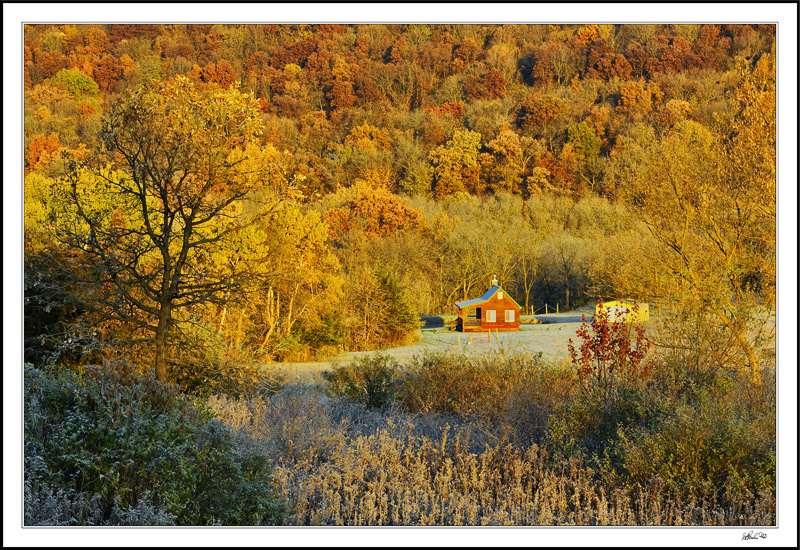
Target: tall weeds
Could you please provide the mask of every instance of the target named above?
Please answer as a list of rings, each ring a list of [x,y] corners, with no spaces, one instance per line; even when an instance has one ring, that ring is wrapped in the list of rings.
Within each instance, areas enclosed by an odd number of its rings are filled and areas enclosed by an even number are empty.
[[[396,385],[391,402],[380,408],[367,408],[364,403],[327,397],[313,387],[293,386],[271,397],[247,398],[214,397],[210,404],[223,420],[249,437],[271,461],[276,487],[286,502],[289,523],[301,525],[710,525],[775,524],[774,435],[760,432],[767,417],[759,413],[747,419],[735,405],[741,395],[735,385],[716,397],[726,401],[714,416],[712,388],[700,388],[692,399],[670,394],[669,386],[657,377],[648,385],[622,387],[616,405],[590,403],[576,390],[574,376],[563,368],[520,356],[469,359],[458,355],[436,354],[418,357],[394,373]],[[695,454],[681,450],[680,445],[699,445]],[[685,407],[671,408],[679,398],[684,399]]]

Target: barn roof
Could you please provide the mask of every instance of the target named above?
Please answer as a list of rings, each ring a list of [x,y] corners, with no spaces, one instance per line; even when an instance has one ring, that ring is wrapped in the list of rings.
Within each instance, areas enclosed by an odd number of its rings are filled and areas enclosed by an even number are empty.
[[[490,300],[493,295],[498,291],[503,290],[499,285],[492,285],[486,292],[484,295],[478,298],[468,300],[454,303],[460,309],[477,305],[484,303]],[[507,293],[504,294],[518,306],[516,307],[522,307]]]

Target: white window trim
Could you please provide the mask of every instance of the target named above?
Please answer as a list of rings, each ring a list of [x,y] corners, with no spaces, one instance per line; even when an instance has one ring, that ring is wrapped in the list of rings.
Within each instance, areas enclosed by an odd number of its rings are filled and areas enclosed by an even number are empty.
[[[511,309],[509,310],[505,310],[505,321],[511,323],[515,322],[515,310]]]
[[[495,323],[496,321],[496,310],[486,310],[486,322],[489,323]]]

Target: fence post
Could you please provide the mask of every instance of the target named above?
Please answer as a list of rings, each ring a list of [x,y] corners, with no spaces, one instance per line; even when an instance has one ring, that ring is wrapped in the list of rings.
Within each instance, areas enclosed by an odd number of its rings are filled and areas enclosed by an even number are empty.
[[[472,344],[472,333],[470,333],[469,338],[469,342],[471,346]]]
[[[558,314],[559,312],[559,306],[558,302],[556,306],[557,312]]]
[[[548,307],[546,303],[545,304],[545,313],[547,316],[548,312]]]

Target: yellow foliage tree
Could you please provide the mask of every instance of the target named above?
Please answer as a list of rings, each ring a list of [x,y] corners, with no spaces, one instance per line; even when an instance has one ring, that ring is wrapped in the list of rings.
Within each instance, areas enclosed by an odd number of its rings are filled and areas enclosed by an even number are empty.
[[[225,329],[237,348],[248,335],[260,353],[282,340],[291,337],[298,323],[307,329],[321,327],[323,315],[337,302],[341,294],[341,281],[338,276],[339,262],[326,245],[329,229],[319,213],[313,211],[303,212],[298,205],[287,203],[275,212],[262,218],[239,234],[234,254],[228,255],[228,260],[246,264],[246,271],[251,274],[235,303],[236,327],[225,328],[225,308],[220,319],[220,331]]]
[[[247,275],[235,264],[220,265],[212,255],[225,252],[238,232],[272,210],[290,193],[290,184],[276,165],[275,151],[261,146],[262,121],[254,98],[233,88],[202,96],[188,80],[180,76],[171,82],[146,84],[125,95],[105,116],[100,136],[104,145],[101,165],[82,165],[72,162],[62,190],[60,236],[64,243],[82,250],[90,267],[91,278],[79,277],[82,285],[104,290],[97,308],[107,315],[151,335],[155,355],[154,367],[159,380],[168,378],[168,340],[180,312],[221,301]],[[262,207],[246,212],[243,208],[245,199],[259,200]]]
[[[775,305],[775,91],[774,68],[770,69],[770,59],[767,55],[752,69],[742,67],[733,110],[718,117],[714,128],[710,129],[692,121],[678,122],[660,141],[651,133],[626,144],[613,155],[609,176],[618,181],[622,196],[659,245],[648,258],[650,270],[656,268],[672,300],[717,321],[719,327],[730,335],[740,353],[727,358],[729,368],[746,371],[754,382],[760,381],[765,349],[761,344],[762,338],[769,335],[765,322]]]

